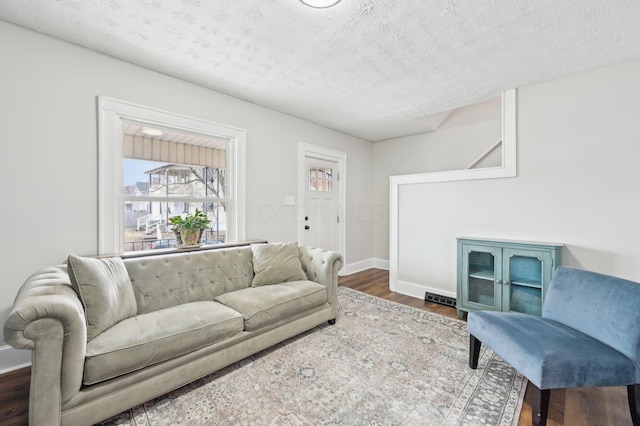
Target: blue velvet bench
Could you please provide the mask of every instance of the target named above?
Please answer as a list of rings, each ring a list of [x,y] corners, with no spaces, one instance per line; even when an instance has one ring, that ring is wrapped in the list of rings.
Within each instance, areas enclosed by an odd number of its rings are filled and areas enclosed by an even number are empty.
[[[640,283],[569,267],[560,267],[555,273],[548,289],[543,305],[542,317],[512,312],[494,312],[486,311],[468,312],[468,328],[470,335],[469,365],[473,369],[477,368],[481,344],[486,345],[529,380],[535,387],[532,402],[532,423],[537,426],[546,424],[551,389],[578,387],[627,386],[628,398],[633,426],[640,426]]]

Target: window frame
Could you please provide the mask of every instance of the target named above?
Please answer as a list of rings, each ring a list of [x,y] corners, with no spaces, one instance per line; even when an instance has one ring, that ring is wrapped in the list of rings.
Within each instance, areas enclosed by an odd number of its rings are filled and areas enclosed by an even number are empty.
[[[133,121],[163,128],[174,129],[179,132],[190,132],[228,140],[227,153],[227,189],[229,200],[229,212],[227,218],[226,230],[228,242],[239,242],[245,240],[246,204],[245,196],[246,192],[246,130],[190,117],[103,96],[97,96],[98,108],[98,255],[124,253],[124,181],[123,177],[124,143],[124,121]]]

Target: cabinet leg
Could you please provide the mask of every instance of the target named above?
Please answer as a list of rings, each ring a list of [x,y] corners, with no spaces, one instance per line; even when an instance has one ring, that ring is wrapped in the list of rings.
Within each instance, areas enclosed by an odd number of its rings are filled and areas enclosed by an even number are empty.
[[[457,310],[457,315],[458,319],[464,319],[465,313],[465,311],[458,309]]]

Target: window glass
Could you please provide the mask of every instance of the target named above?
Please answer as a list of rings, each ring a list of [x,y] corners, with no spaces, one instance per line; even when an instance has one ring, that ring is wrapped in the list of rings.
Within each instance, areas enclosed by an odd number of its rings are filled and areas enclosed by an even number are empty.
[[[332,181],[333,171],[331,168],[327,168],[312,166],[309,170],[309,190],[313,191],[317,191],[332,192]]]
[[[226,242],[226,217],[229,203],[225,201],[226,187],[226,169],[125,158],[124,163],[124,251],[132,251],[173,248],[177,241],[169,220],[174,216],[184,217],[188,214],[194,214],[196,209],[205,212],[211,221],[210,227],[203,232],[201,244],[220,244]]]

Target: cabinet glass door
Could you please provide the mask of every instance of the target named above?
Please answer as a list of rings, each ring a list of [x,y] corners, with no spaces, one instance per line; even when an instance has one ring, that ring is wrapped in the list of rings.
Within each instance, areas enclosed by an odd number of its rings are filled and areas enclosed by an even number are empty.
[[[543,298],[543,284],[545,281],[545,268],[550,268],[551,259],[549,253],[527,251],[509,250],[505,257],[508,261],[506,272],[508,279],[503,301],[505,310],[541,316]]]
[[[463,288],[463,292],[464,304],[472,308],[480,309],[499,310],[501,297],[499,284],[500,280],[500,249],[495,249],[484,247],[465,246],[464,252],[463,268],[464,274],[463,279],[464,283]]]

